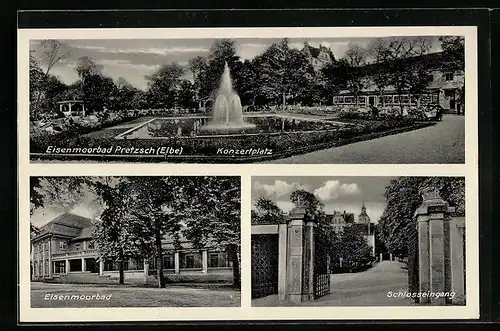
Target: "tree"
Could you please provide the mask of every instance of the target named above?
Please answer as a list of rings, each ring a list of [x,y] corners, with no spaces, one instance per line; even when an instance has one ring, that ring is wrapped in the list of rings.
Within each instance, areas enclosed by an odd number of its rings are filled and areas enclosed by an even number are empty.
[[[347,82],[346,80],[347,89],[354,94],[355,102],[356,107],[358,103],[358,96],[361,91],[363,87],[362,75],[361,68],[365,63],[366,51],[358,45],[352,45],[347,51],[343,59],[345,62],[345,66],[347,69]]]
[[[295,99],[301,95],[309,85],[309,79],[314,76],[314,71],[312,67],[308,62],[306,55],[303,52],[296,49],[291,49],[288,44],[288,40],[285,38],[278,43],[272,45],[265,50],[264,53],[256,57],[255,61],[259,66],[259,80],[261,83],[261,90],[268,99],[273,99],[280,103],[285,107],[287,98]]]
[[[211,45],[206,63],[202,60],[199,61],[198,66],[201,70],[197,76],[199,79],[199,89],[202,96],[214,96],[219,86],[221,76],[223,72],[225,63],[227,62],[232,76],[234,77],[235,67],[239,61],[239,57],[237,56],[235,42],[229,39],[218,39]]]
[[[184,216],[182,219],[185,225],[181,232],[187,239],[191,241],[195,247],[213,247],[227,250],[228,258],[233,262],[233,282],[234,286],[239,287],[241,282],[240,275],[240,265],[238,256],[241,248],[241,243],[240,239],[241,233],[241,216],[240,212],[241,204],[240,181],[240,177],[222,177],[207,176],[203,177],[197,177],[185,178],[188,182],[183,187],[183,192],[187,197],[184,205],[180,205]]]
[[[379,98],[384,106],[384,99],[383,97],[385,88],[390,85],[390,73],[388,63],[390,56],[388,48],[388,43],[386,39],[378,38],[370,43],[367,50],[367,55],[372,56],[374,65],[371,66],[370,75],[379,93]]]
[[[196,106],[195,99],[195,91],[194,84],[190,81],[186,79],[184,79],[180,82],[179,86],[177,98],[178,99],[178,103],[181,107],[185,108],[190,109]]]
[[[409,67],[408,88],[410,96],[410,103],[412,95],[416,97],[417,102],[417,106],[420,106],[420,102],[423,92],[430,81],[429,72],[433,67],[433,63],[431,62],[431,58],[423,56],[428,53],[432,46],[432,41],[426,37],[418,37],[413,39],[414,45],[413,57],[418,59]]]
[[[171,236],[174,240],[174,244],[179,245],[178,241],[175,241],[181,228],[180,220],[182,219],[185,205],[183,190],[186,178],[180,177],[129,177],[130,182],[127,193],[129,202],[127,208],[132,231],[134,233],[136,246],[141,254],[151,254],[155,257],[158,283],[159,288],[165,288],[165,279],[163,271],[163,254],[162,239],[167,235]]]
[[[433,187],[439,190],[440,196],[452,206],[456,208],[456,213],[465,214],[465,179],[460,177],[401,177],[391,181],[385,190],[386,206],[379,222],[380,233],[379,237],[387,249],[396,256],[408,258],[409,265],[408,269],[409,275],[409,283],[410,289],[418,288],[418,253],[416,249],[418,246],[418,237],[416,220],[414,217],[415,210],[421,205],[422,201],[421,193],[429,187]]]
[[[441,64],[443,70],[449,72],[461,72],[465,71],[465,38],[462,36],[443,36],[439,38],[440,43],[443,50],[444,59]],[[461,108],[465,106],[465,79],[461,84],[459,88],[459,98],[458,102],[461,104]]]
[[[32,118],[34,119],[38,118],[42,109],[52,109],[47,107],[53,106],[50,99],[52,96],[47,95],[50,91],[50,83],[49,78],[56,78],[50,75],[50,73],[53,68],[71,55],[64,44],[57,40],[47,39],[39,42],[30,54],[30,109]],[[45,101],[45,105],[41,104]]]
[[[128,181],[127,177],[93,177],[85,182],[96,192],[102,201],[104,209],[98,218],[94,222],[95,228],[92,235],[97,244],[101,259],[112,259],[118,263],[119,275],[119,285],[124,284],[124,263],[127,259],[136,255],[134,250],[135,236],[126,221],[126,217],[129,207],[127,203]]]
[[[189,63],[189,68],[191,71],[193,75],[194,89],[195,98],[198,102],[199,101],[201,96],[200,94],[201,86],[200,77],[202,73],[206,70],[207,65],[207,61],[206,57],[198,56],[188,61],[190,62]]]
[[[342,60],[331,63],[329,63],[322,67],[321,72],[324,82],[325,87],[332,96],[337,95],[342,88],[347,88],[347,83],[349,75],[349,66],[345,60]]]
[[[148,97],[150,104],[155,107],[168,108],[175,106],[177,101],[177,94],[184,72],[183,68],[174,62],[174,63],[164,65],[151,75],[147,77],[148,85]]]
[[[389,82],[395,89],[399,96],[399,100],[402,116],[403,112],[401,98],[404,92],[415,93],[419,104],[421,93],[426,86],[429,80],[428,73],[430,66],[422,56],[430,50],[431,44],[430,39],[425,37],[405,38],[396,37],[387,39],[385,44]]]
[[[372,249],[368,244],[366,240],[363,236],[360,229],[352,224],[345,227],[339,239],[336,243],[337,247],[335,249],[336,255],[333,256],[335,261],[341,259],[342,257],[343,265],[352,271],[357,268],[365,266],[372,262],[373,262]]]
[[[285,221],[286,217],[285,213],[281,210],[275,202],[265,197],[261,197],[256,201],[255,207],[252,211],[252,215],[251,220],[252,224],[279,224]]]
[[[114,97],[116,94],[116,86],[111,78],[103,76],[102,71],[102,65],[95,63],[94,60],[87,56],[83,56],[78,59],[78,63],[76,69],[81,82],[79,85],[85,103],[87,108],[90,112],[99,112],[112,106],[114,102]]]

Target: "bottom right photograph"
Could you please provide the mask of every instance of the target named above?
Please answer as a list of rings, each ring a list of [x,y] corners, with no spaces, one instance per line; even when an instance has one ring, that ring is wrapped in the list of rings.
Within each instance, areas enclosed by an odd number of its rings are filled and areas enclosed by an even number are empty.
[[[466,302],[466,266],[465,177],[447,177],[303,176],[260,176],[252,178],[251,251],[251,265],[252,307],[312,306],[464,306]]]

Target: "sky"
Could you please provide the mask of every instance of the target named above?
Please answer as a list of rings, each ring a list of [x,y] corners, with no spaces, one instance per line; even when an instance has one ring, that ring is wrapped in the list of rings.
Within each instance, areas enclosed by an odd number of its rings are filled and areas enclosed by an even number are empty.
[[[293,208],[293,204],[289,199],[290,194],[297,189],[303,189],[314,194],[320,200],[324,203],[326,212],[331,215],[334,210],[342,212],[354,213],[356,219],[360,212],[363,202],[373,223],[377,224],[385,208],[385,199],[383,195],[385,188],[394,177],[337,177],[315,176],[287,176],[283,177],[270,176],[266,177],[252,177],[252,206],[254,206],[256,201],[261,197],[266,197],[277,203],[277,204],[284,212],[288,212]]]
[[[32,224],[37,227],[41,227],[51,221],[58,216],[66,212],[68,212],[85,217],[92,219],[98,216],[103,208],[99,204],[98,200],[92,192],[88,191],[81,195],[82,196],[76,203],[69,207],[65,208],[58,205],[47,205],[42,208],[38,208],[34,210],[30,218]]]
[[[51,73],[59,77],[64,83],[71,84],[77,80],[76,65],[78,58],[87,55],[103,66],[103,73],[116,81],[120,76],[136,87],[145,90],[147,86],[145,76],[150,75],[162,65],[175,62],[185,68],[185,78],[192,79],[188,66],[188,61],[197,56],[206,56],[214,39],[199,39],[127,39],[119,40],[115,39],[85,40],[60,40],[65,46],[60,50],[69,56],[52,69]],[[320,44],[330,47],[336,58],[342,58],[352,43],[365,48],[373,38],[333,38],[313,39],[302,39],[290,38],[289,43],[292,48],[302,49],[305,41],[316,47]],[[279,41],[279,39],[265,38],[247,38],[243,39],[235,39],[237,55],[243,60],[251,59],[260,54],[270,45]],[[30,48],[38,59],[42,53],[39,40],[31,40]],[[431,52],[436,52],[441,50],[438,37],[429,37],[433,44]],[[42,68],[45,66],[41,63]]]

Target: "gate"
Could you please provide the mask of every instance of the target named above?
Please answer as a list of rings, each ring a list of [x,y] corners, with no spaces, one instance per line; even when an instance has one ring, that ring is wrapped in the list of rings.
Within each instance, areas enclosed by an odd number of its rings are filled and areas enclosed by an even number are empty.
[[[252,271],[252,299],[266,296],[278,293],[278,235],[274,234],[260,234],[258,235],[252,235],[251,239],[252,253],[251,261]]]
[[[314,265],[314,299],[324,296],[330,293],[330,281],[329,260],[329,256],[326,250],[316,240],[315,244]]]

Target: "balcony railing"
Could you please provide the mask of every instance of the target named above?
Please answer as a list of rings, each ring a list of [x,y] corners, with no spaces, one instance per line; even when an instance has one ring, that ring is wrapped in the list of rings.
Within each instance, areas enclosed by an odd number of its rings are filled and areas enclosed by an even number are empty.
[[[62,252],[58,253],[54,253],[52,256],[55,258],[56,257],[71,257],[89,255],[94,255],[98,254],[98,250],[96,249],[88,249],[84,250],[80,250],[76,251],[76,250]]]

